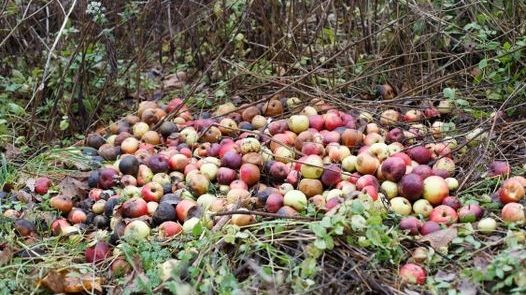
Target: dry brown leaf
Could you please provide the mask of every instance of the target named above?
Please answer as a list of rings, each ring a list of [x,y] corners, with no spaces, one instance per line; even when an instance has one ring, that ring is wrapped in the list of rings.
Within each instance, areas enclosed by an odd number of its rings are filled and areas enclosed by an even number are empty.
[[[85,196],[89,188],[88,187],[87,183],[74,178],[69,176],[65,176],[59,184],[60,194],[65,196],[71,198],[78,196],[83,197],[81,196]]]
[[[18,191],[15,194],[18,201],[25,203],[29,203],[33,201],[33,198],[34,196],[23,189]]]
[[[9,144],[9,143],[4,146],[5,150],[5,156],[7,160],[13,160],[17,158],[21,154],[20,149],[19,149],[12,144]]]
[[[184,81],[179,73],[175,73],[177,74],[172,74],[165,77],[163,81],[163,86],[165,89],[176,88],[181,88],[185,85]]]
[[[64,280],[66,272],[64,271],[60,272],[53,270],[52,270],[41,280],[40,280],[39,284],[47,288],[53,292],[56,293],[63,293],[64,291]]]
[[[89,275],[85,275],[81,277],[74,276],[70,277],[66,277],[64,281],[64,292],[69,293],[80,293],[86,291],[93,293],[93,291],[102,292],[102,278],[98,277],[94,277]]]
[[[25,181],[26,187],[30,189],[30,191],[34,192],[35,188],[36,179],[34,178],[29,178]]]
[[[445,247],[447,247],[450,242],[455,238],[456,238],[458,233],[456,228],[448,228],[446,229],[440,230],[426,235],[419,241],[424,242],[429,242],[431,246],[435,249],[439,249]]]
[[[13,252],[11,248],[12,247],[6,246],[0,251],[0,266],[7,264],[11,259],[13,255]]]
[[[478,294],[476,285],[466,279],[462,279],[458,288],[460,292],[460,294],[467,295],[474,295]]]

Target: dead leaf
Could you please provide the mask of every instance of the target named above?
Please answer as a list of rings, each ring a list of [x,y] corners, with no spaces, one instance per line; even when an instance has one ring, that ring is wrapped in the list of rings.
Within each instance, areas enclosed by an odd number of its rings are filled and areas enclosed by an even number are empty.
[[[69,293],[80,293],[84,291],[87,291],[91,293],[95,293],[92,291],[102,292],[102,277],[94,277],[89,275],[85,275],[81,277],[75,276],[67,276],[64,281],[64,292]],[[77,275],[79,274],[73,273]]]
[[[33,197],[34,196],[23,189],[16,192],[15,193],[17,200],[24,203],[28,203],[32,202]]]
[[[445,247],[447,247],[450,242],[455,238],[456,238],[458,233],[456,228],[448,228],[446,229],[440,230],[426,235],[419,241],[424,242],[429,242],[431,246],[435,249],[439,249]]]
[[[477,293],[477,288],[475,284],[466,279],[462,279],[458,288],[460,292],[460,294],[467,295],[476,295]]]
[[[60,194],[70,198],[76,197],[77,196],[82,197],[86,195],[89,188],[86,182],[84,182],[69,176],[66,176],[59,184]]]
[[[482,255],[478,255],[473,258],[475,268],[476,268],[481,271],[485,271],[491,260],[491,258],[489,257],[483,257]]]
[[[20,149],[19,149],[12,144],[9,144],[9,143],[4,146],[5,150],[5,156],[7,160],[13,160],[17,158],[21,154]]]
[[[163,88],[168,89],[172,88],[176,88],[178,89],[183,87],[185,83],[183,79],[181,78],[183,78],[180,73],[177,73],[175,74],[168,75],[164,78],[163,83]]]
[[[12,247],[6,246],[0,251],[0,266],[7,264],[11,259],[13,255],[13,252],[11,248]]]
[[[34,192],[35,188],[36,179],[34,178],[29,178],[24,182],[26,183],[26,187],[32,192]]]
[[[139,256],[134,256],[132,261],[132,265],[133,271],[128,274],[125,278],[124,283],[127,289],[135,290],[140,288],[138,287],[148,282],[148,278],[144,273],[141,260]]]
[[[52,270],[41,280],[40,280],[39,284],[47,288],[53,292],[56,293],[63,293],[64,291],[64,280],[66,272],[64,271],[59,272],[54,270]]]
[[[448,273],[441,270],[439,270],[435,276],[436,279],[442,281],[448,282],[453,281],[456,277],[457,275],[454,273]]]

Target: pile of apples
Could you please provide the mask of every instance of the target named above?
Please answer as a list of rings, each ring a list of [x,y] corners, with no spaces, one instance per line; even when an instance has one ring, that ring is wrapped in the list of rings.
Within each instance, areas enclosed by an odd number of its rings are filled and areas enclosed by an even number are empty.
[[[439,120],[452,112],[453,107],[447,100],[422,110],[412,109],[402,113],[394,109],[385,110],[376,118],[368,112],[356,113],[344,112],[321,100],[303,108],[298,97],[286,98],[273,98],[264,103],[236,106],[231,103],[220,105],[213,113],[203,112],[196,118],[180,98],[174,98],[165,105],[150,101],[141,102],[136,115],[129,115],[100,132],[91,134],[86,139],[87,153],[103,162],[103,166],[90,174],[88,181],[90,188],[88,197],[75,203],[69,196],[60,195],[52,197],[49,204],[64,215],[52,223],[52,232],[58,235],[73,233],[85,224],[98,228],[111,230],[113,244],[122,238],[145,239],[152,236],[162,239],[173,237],[183,232],[191,232],[198,223],[210,227],[226,217],[211,217],[212,213],[244,210],[248,214],[232,214],[229,222],[242,227],[256,221],[250,210],[264,211],[282,217],[300,215],[311,202],[317,210],[331,214],[348,198],[367,197],[378,203],[390,203],[389,209],[403,216],[399,226],[412,234],[426,235],[458,222],[473,222],[479,220],[478,226],[481,232],[490,232],[496,228],[496,221],[490,218],[481,219],[485,211],[478,205],[462,205],[454,193],[460,184],[455,177],[456,168],[452,153],[457,147],[457,141],[446,134],[452,125]],[[499,191],[500,200],[506,205],[502,211],[502,219],[507,222],[524,222],[524,208],[518,203],[524,196],[525,178],[515,177],[507,180]],[[86,251],[86,261],[97,262],[106,257],[111,249],[105,242],[98,242]],[[509,175],[509,167],[499,162],[492,168],[495,175]],[[411,277],[420,266],[402,267],[401,277]],[[294,114],[282,119],[286,111]],[[414,283],[421,283],[422,279],[410,279]]]

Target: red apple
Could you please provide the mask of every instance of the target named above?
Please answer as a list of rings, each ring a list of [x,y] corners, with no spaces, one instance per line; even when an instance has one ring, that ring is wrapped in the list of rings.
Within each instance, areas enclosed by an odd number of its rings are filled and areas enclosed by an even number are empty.
[[[407,166],[412,164],[412,160],[411,159],[406,153],[402,152],[397,152],[393,154],[392,153],[391,157],[398,157],[404,160],[405,165]]]
[[[104,260],[109,256],[110,256],[110,246],[106,243],[102,241],[98,241],[95,245],[90,247],[86,249],[85,254],[85,258],[86,262],[91,263],[96,263],[100,262]]]
[[[117,176],[118,178],[118,173],[115,169],[111,168],[103,168],[100,170],[99,185],[100,187],[104,189],[108,189],[112,187],[116,184]]]
[[[370,186],[366,186],[360,191],[365,194],[366,194],[374,201],[376,201],[378,198],[378,190],[375,186],[369,185]]]
[[[249,186],[251,186],[259,182],[260,178],[260,170],[256,165],[248,163],[246,163],[241,166],[240,171],[240,179],[244,182]]]
[[[417,146],[408,150],[407,153],[411,158],[420,164],[426,164],[430,162],[432,158],[432,154],[430,150],[423,146]]]
[[[323,116],[319,115],[312,115],[308,117],[309,121],[309,127],[312,128],[313,128],[319,131],[323,129],[325,121],[324,122]]]
[[[38,194],[43,195],[47,193],[52,183],[50,179],[46,177],[40,177],[35,180],[35,192]]]
[[[400,268],[399,275],[403,283],[414,284],[422,285],[425,283],[426,279],[426,273],[424,269],[420,266],[416,264],[411,263],[407,263]]]
[[[58,218],[51,223],[51,230],[53,234],[53,235],[57,236],[63,234],[66,227],[71,226],[69,222],[64,218]]]
[[[379,187],[379,183],[376,177],[372,175],[363,175],[357,179],[355,184],[358,191],[361,191],[364,187],[368,186],[372,186],[376,188],[378,191]]]
[[[427,165],[422,165],[422,164],[412,168],[414,169],[410,172],[416,174],[417,174],[421,176],[423,180],[427,178],[428,177],[433,175],[433,172],[431,167]]]
[[[172,221],[165,221],[159,225],[159,236],[162,238],[167,238],[175,236],[181,232],[183,231],[182,227],[179,223]]]
[[[399,157],[390,157],[385,160],[381,165],[381,171],[384,178],[391,181],[396,182],[400,181],[401,178],[405,175],[406,171],[406,165],[404,161],[404,160]]]
[[[461,206],[461,202],[460,201],[457,197],[451,196],[447,196],[442,202],[441,204],[444,205],[448,206],[454,209],[454,210],[458,210]]]
[[[340,140],[340,135],[338,132],[334,131],[331,131],[323,130],[319,132],[323,139],[323,144],[328,145],[326,144],[333,143],[338,143]]]
[[[323,145],[324,144],[312,142],[305,142],[302,147],[301,150],[302,153],[306,155],[316,155],[323,156],[325,153],[325,149]]]
[[[335,164],[331,164],[326,166],[321,177],[321,180],[323,184],[329,187],[333,187],[341,181],[341,169],[339,165]]]
[[[420,233],[425,236],[425,235],[441,230],[441,225],[434,221],[426,221],[422,226],[420,230]]]
[[[248,186],[244,181],[237,179],[230,183],[230,189],[241,189],[248,190]]]
[[[460,222],[465,223],[475,222],[476,221],[480,219],[483,215],[483,210],[479,205],[473,204],[469,204],[471,205],[466,205],[458,209],[458,215]]]
[[[330,210],[334,208],[339,207],[342,202],[343,204],[343,199],[339,197],[334,197],[329,199],[328,199],[325,206],[326,210]]]
[[[380,164],[378,158],[374,157],[367,153],[362,153],[357,156],[356,163],[356,169],[359,173],[364,174],[374,174],[379,166]]]
[[[399,191],[400,195],[406,198],[411,201],[415,201],[419,199],[422,195],[424,188],[424,183],[422,179],[418,174],[411,173],[402,177],[399,183]]]
[[[502,220],[507,223],[513,223],[524,224],[526,221],[525,211],[524,206],[518,203],[512,202],[508,203],[502,208],[501,215]]]
[[[73,203],[71,199],[67,197],[62,195],[57,195],[59,196],[55,196],[50,199],[50,206],[55,209],[64,213],[66,213],[70,212],[73,207]]]
[[[286,179],[290,171],[290,167],[286,164],[281,162],[275,161],[272,165],[270,169],[270,175],[276,180],[282,180]]]
[[[143,187],[141,191],[141,194],[144,200],[147,202],[153,201],[158,202],[163,195],[164,193],[163,186],[160,184],[156,182],[150,182],[143,186]]]
[[[176,212],[177,218],[180,222],[184,222],[187,219],[189,210],[195,206],[197,205],[195,201],[187,199],[182,199],[176,206]]]
[[[448,206],[444,205],[440,205],[436,207],[435,207],[431,213],[430,216],[430,220],[440,224],[443,224],[450,225],[456,222],[457,222],[458,218],[457,212],[452,208]]]
[[[335,112],[329,112],[322,116],[325,122],[325,128],[330,131],[331,131],[339,127],[343,126],[343,121],[339,113]]]
[[[415,235],[419,234],[419,231],[422,225],[422,222],[417,218],[413,216],[409,216],[401,219],[400,224],[399,222],[400,229],[404,230],[408,230],[410,234]]]
[[[435,206],[441,204],[445,197],[449,196],[449,189],[446,181],[442,177],[438,176],[430,176],[424,180],[423,194],[424,198],[428,200],[431,204]]]
[[[357,147],[361,145],[364,139],[363,133],[357,130],[353,129],[347,129],[341,134],[341,138],[342,144],[350,148],[352,148]]]
[[[237,169],[241,166],[242,162],[242,155],[233,150],[225,153],[221,159],[221,166],[228,167],[228,168]]]
[[[284,199],[282,195],[278,193],[271,193],[268,197],[265,204],[265,209],[269,212],[274,213],[278,211],[282,206],[283,208],[284,200]]]
[[[506,204],[512,202],[518,202],[524,197],[525,193],[525,189],[521,183],[515,178],[512,178],[505,181],[500,188],[498,192],[499,197],[502,203]]]
[[[224,167],[220,167],[217,173],[217,182],[220,184],[228,185],[233,182],[237,178],[237,174],[236,171],[230,168]]]
[[[130,218],[136,218],[142,216],[144,216],[148,214],[148,210],[147,203],[144,199],[135,197],[130,199],[129,199],[124,202],[121,208],[122,215],[125,217]]]
[[[281,133],[282,133],[287,130],[288,130],[288,125],[286,120],[277,120],[272,122],[268,125],[268,129],[271,135],[275,135]]]
[[[68,221],[72,223],[73,224],[77,224],[86,222],[87,218],[87,217],[86,213],[81,209],[79,208],[75,208],[71,210],[68,215]]]

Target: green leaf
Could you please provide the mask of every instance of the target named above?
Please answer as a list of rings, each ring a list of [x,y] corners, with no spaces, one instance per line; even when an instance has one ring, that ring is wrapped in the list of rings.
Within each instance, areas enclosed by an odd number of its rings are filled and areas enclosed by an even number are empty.
[[[326,216],[321,220],[320,225],[326,228],[328,228],[332,227],[331,217],[327,216]]]
[[[68,117],[66,116],[64,116],[59,125],[60,130],[64,131],[64,130],[68,129],[69,125]]]
[[[485,69],[483,68],[487,67],[488,63],[488,60],[485,58],[483,59],[479,62],[478,67],[481,69]]]
[[[195,236],[200,236],[203,231],[203,227],[201,222],[198,222],[194,227],[192,230],[192,234]]]
[[[8,103],[8,108],[9,112],[14,114],[17,115],[22,115],[26,112],[25,111],[22,107],[15,103],[11,102]]]
[[[328,250],[332,250],[334,247],[334,241],[332,237],[330,236],[326,236],[325,239],[325,243]]]
[[[351,210],[353,214],[362,214],[365,209],[361,201],[357,200],[353,200],[352,204],[351,205]]]
[[[243,231],[241,232],[237,232],[235,236],[236,238],[245,239],[249,237],[249,233],[247,231]]]
[[[316,270],[316,259],[310,257],[306,259],[301,263],[302,276],[306,276],[309,277],[315,274]]]
[[[311,229],[317,237],[322,237],[326,235],[327,233],[325,228],[319,224],[318,223],[315,223],[311,224]]]
[[[443,93],[444,97],[451,99],[454,99],[456,95],[456,89],[447,87],[448,88],[444,88]]]
[[[321,239],[316,239],[314,242],[314,246],[319,249],[321,250],[325,250],[327,247],[325,240]]]

